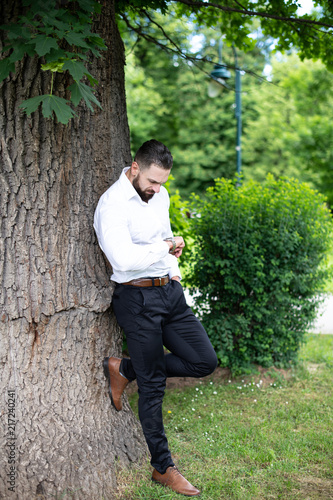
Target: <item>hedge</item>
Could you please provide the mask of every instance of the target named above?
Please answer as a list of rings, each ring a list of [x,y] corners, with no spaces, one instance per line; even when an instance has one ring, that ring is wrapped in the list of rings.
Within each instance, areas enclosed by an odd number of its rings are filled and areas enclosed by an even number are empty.
[[[283,367],[296,360],[298,351],[306,332],[315,318],[322,297],[321,292],[330,272],[325,264],[325,259],[332,240],[332,218],[323,196],[306,185],[292,179],[276,180],[269,175],[264,183],[250,182],[238,187],[232,180],[217,179],[214,187],[207,189],[206,198],[193,197],[191,208],[197,215],[192,218],[193,232],[196,236],[195,251],[190,255],[191,277],[189,281],[194,293],[195,306],[217,353],[220,365],[236,370],[245,369],[254,364]]]

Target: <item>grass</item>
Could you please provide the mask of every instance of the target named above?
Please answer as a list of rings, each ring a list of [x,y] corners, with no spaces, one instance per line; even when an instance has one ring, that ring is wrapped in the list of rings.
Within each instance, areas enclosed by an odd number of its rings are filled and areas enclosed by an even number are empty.
[[[194,381],[194,386],[167,390],[163,405],[166,431],[175,462],[187,478],[202,491],[201,500],[235,499],[240,500],[280,499],[301,500],[333,499],[333,403],[332,386],[333,364],[333,335],[310,335],[300,351],[300,362],[298,366],[289,370],[260,370],[255,374],[242,378],[230,379],[224,370],[207,379]],[[118,470],[118,500],[171,500],[185,498],[149,481],[151,468],[147,457],[141,465]],[[135,412],[137,404],[137,396],[133,395],[130,401]]]

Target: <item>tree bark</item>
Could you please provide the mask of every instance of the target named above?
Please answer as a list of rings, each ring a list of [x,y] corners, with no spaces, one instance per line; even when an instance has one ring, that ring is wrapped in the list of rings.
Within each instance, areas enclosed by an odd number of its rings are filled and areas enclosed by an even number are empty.
[[[113,2],[105,0],[97,28],[108,47],[100,59],[93,61],[91,71],[99,81],[98,97],[103,108],[92,113],[83,106],[79,108],[76,118],[66,126],[49,119],[44,119],[39,111],[28,117],[17,107],[24,99],[49,92],[50,78],[40,70],[40,60],[25,58],[0,87],[0,218],[1,224],[0,257],[1,292],[0,299],[0,365],[1,373],[0,498],[30,500],[36,498],[113,499],[116,486],[115,469],[117,461],[128,463],[139,459],[146,449],[140,427],[127,402],[120,414],[111,408],[102,367],[103,356],[121,354],[122,335],[110,308],[112,289],[109,279],[110,269],[99,248],[93,229],[93,215],[99,197],[118,177],[122,167],[131,162],[124,85],[124,50],[114,18]],[[0,18],[8,23],[19,11],[21,2],[7,0],[0,8]],[[57,77],[54,87],[58,95],[64,95],[68,76],[64,74]]]

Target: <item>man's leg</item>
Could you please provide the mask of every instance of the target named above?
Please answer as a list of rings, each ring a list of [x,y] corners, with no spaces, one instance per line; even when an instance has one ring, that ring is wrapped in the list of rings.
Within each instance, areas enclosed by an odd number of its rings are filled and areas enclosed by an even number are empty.
[[[119,367],[117,377],[120,377],[119,370],[129,380],[137,379],[139,390],[139,414],[146,440],[152,456],[151,463],[154,468],[152,479],[166,486],[179,493],[189,496],[196,496],[200,494],[199,490],[186,480],[173,464],[164,430],[162,416],[162,402],[164,394],[167,365],[170,365],[169,375],[174,376],[178,374],[172,366],[176,363],[179,374],[190,376],[203,376],[212,372],[216,365],[216,357],[208,340],[205,332],[185,302],[181,285],[173,282],[163,287],[144,289],[127,289],[123,286],[116,288],[113,305],[119,324],[124,328],[131,359],[123,359]],[[200,358],[200,354],[191,355],[189,359],[185,356],[177,362],[178,356],[174,354],[165,356],[163,345],[165,334],[172,341],[174,335],[167,333],[170,328],[174,332],[172,316],[169,311],[177,312],[177,317],[184,324],[178,331],[186,331],[185,322],[190,329],[201,330],[188,341],[185,340],[186,335],[180,335],[181,344],[180,355],[188,345],[194,352],[202,350],[210,352]],[[194,338],[200,338],[199,347],[194,349]],[[182,296],[183,301],[179,306],[179,300]],[[164,325],[164,335],[162,329]]]
[[[165,360],[167,377],[183,376],[192,377],[203,377],[212,373],[215,369],[217,365],[217,357],[205,330],[186,302],[181,284],[175,281],[171,281],[168,293],[168,302],[170,305],[170,312],[167,318],[163,324],[163,343],[170,353],[165,356]]]
[[[123,359],[119,368],[122,374],[131,381],[136,376],[139,391],[139,416],[143,430],[151,455],[151,464],[158,471],[163,474],[169,466],[174,465],[172,460],[164,430],[162,415],[162,403],[164,394],[166,378],[165,361],[161,326],[162,318],[165,313],[165,305],[161,297],[161,286],[155,289],[151,288],[142,289],[138,287],[117,286],[114,294],[113,305],[118,322],[125,332],[130,356],[130,360]]]

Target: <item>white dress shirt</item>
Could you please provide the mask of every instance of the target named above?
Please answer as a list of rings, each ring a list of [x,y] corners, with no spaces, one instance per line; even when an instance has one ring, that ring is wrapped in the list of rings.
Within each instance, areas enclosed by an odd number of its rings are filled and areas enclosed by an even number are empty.
[[[118,283],[126,282],[143,277],[180,276],[177,258],[169,253],[169,245],[162,240],[172,235],[169,217],[169,197],[166,189],[162,185],[159,193],[155,193],[148,203],[142,201],[139,195],[125,174],[129,167],[124,168],[120,177],[101,197],[96,209],[94,219],[94,227],[100,247],[105,254],[113,268],[112,280]]]

